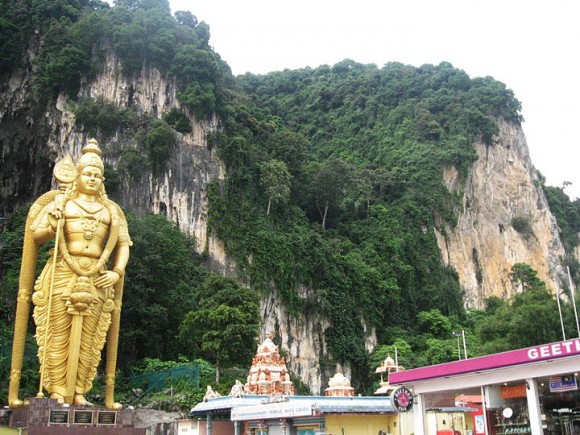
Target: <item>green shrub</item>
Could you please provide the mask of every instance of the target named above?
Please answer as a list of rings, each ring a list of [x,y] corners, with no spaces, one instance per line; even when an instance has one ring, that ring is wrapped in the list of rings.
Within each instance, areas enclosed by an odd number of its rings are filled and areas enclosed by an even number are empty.
[[[168,112],[163,115],[163,119],[172,127],[177,131],[184,134],[192,132],[191,121],[184,112],[176,108],[171,108],[169,112]]]
[[[99,97],[95,99],[88,98],[80,100],[74,112],[76,117],[76,121],[83,126],[83,130],[90,136],[98,137],[100,132],[102,139],[111,138],[120,128],[127,128],[131,126],[135,123],[137,117],[134,111],[117,107],[114,102]]]
[[[531,224],[531,218],[528,216],[517,216],[512,219],[511,223],[512,227],[526,239],[533,236],[533,230]]]

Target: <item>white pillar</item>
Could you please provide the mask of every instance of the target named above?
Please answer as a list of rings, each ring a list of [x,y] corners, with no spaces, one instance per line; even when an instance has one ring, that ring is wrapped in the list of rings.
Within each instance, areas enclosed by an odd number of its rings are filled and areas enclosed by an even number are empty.
[[[234,424],[235,435],[241,435],[241,422],[239,421],[235,421]]]
[[[413,409],[414,435],[426,435],[425,426],[425,411],[423,398],[423,394],[417,394],[414,400]]]
[[[489,404],[489,390],[487,386],[481,386],[482,406],[483,416],[484,430],[484,434],[489,434],[488,425],[488,420],[487,411]]]
[[[528,407],[530,427],[531,427],[531,435],[543,435],[541,416],[541,411],[539,397],[539,392],[536,380],[532,378],[527,378],[529,379],[525,379],[526,387],[526,392]]]
[[[212,413],[213,412],[209,411],[207,413],[206,427],[207,435],[212,435]]]

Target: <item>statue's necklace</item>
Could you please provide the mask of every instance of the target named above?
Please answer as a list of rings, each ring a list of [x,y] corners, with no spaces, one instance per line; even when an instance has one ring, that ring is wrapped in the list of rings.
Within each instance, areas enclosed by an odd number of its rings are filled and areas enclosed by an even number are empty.
[[[104,207],[105,206],[101,205],[92,210],[87,208],[78,201],[73,198],[73,202],[79,207],[81,228],[84,230],[83,238],[88,241],[93,239],[95,234],[99,227],[105,214],[101,213]],[[98,213],[98,220],[94,215]],[[83,211],[89,214],[86,217]]]

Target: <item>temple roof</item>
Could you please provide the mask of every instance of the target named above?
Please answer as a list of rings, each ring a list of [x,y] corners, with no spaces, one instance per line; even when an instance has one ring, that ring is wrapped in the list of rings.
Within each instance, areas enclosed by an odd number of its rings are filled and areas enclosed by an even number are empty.
[[[336,397],[314,396],[287,396],[280,398],[272,398],[268,396],[245,395],[239,398],[226,397],[214,398],[207,401],[198,403],[190,412],[190,416],[205,416],[210,411],[215,414],[229,414],[232,409],[251,406],[257,409],[273,409],[282,408],[294,404],[299,404],[306,405],[309,410],[308,415],[351,413],[368,413],[379,414],[396,413],[391,406],[391,399],[388,397]]]
[[[351,387],[350,380],[341,373],[337,373],[329,380],[329,387],[325,389],[325,395],[328,396],[339,397],[344,396],[348,397],[350,396],[354,396],[354,389],[355,388]]]

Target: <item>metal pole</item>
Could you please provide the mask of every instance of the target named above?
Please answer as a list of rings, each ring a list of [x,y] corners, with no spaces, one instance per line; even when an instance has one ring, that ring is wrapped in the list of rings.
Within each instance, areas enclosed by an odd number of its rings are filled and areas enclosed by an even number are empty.
[[[45,368],[47,365],[47,356],[48,336],[50,332],[50,324],[55,276],[55,271],[57,266],[58,252],[58,246],[62,227],[60,217],[57,221],[57,225],[55,234],[50,281],[48,292],[47,313],[45,324],[45,329],[42,350],[43,357],[42,358],[42,363],[40,367],[39,389],[36,398],[44,398],[43,389]]]
[[[466,343],[465,334],[464,330],[462,328],[462,334],[464,350],[464,359],[466,359],[468,358],[467,353]]]
[[[567,267],[567,271],[569,282],[571,292],[571,296],[572,300],[576,323],[578,336],[580,339],[580,327],[577,310],[575,299],[575,288],[571,278],[570,270],[568,266]]]
[[[461,360],[460,339],[461,338],[459,338],[461,334],[460,333],[456,331],[452,331],[453,336],[457,337],[458,356],[458,360]]]
[[[213,434],[212,429],[213,429],[212,420],[212,412],[210,411],[208,411],[206,415],[206,431],[207,435],[211,435]]]
[[[560,319],[563,337],[564,342],[566,339],[565,330],[563,320],[561,307],[560,300],[559,294],[560,296],[560,291],[557,285],[556,284],[557,296],[557,301]]]

